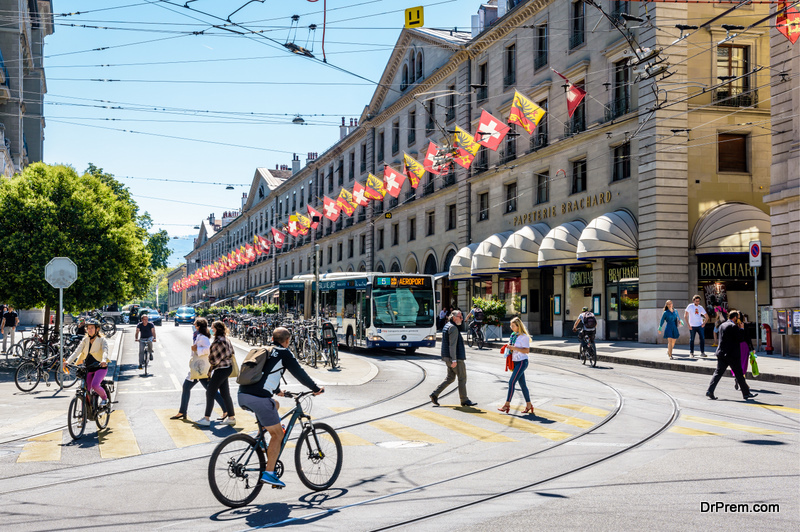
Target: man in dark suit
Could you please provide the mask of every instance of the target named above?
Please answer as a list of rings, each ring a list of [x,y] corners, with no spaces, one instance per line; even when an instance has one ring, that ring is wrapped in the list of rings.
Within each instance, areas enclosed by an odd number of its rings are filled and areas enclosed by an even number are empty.
[[[731,310],[728,315],[728,320],[720,325],[718,333],[719,343],[716,352],[717,366],[706,394],[709,399],[715,400],[714,391],[726,369],[730,366],[745,400],[753,398],[758,395],[751,393],[743,374],[741,360],[741,342],[746,341],[743,329],[739,328],[740,313],[735,310]]]

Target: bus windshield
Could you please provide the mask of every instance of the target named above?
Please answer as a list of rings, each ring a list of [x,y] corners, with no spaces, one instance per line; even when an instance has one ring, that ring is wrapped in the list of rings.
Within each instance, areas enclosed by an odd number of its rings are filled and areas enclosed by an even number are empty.
[[[382,286],[378,287],[373,286],[372,294],[374,323],[375,327],[432,327],[434,323],[434,297],[433,290],[429,287],[386,287]]]

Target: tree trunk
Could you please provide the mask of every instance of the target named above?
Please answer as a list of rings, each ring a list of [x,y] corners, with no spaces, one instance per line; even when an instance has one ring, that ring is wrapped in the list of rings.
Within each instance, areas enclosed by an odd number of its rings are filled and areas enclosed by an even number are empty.
[[[49,305],[45,305],[44,321],[43,325],[44,329],[44,334],[43,336],[45,340],[49,339],[49,329],[50,313],[50,309]]]

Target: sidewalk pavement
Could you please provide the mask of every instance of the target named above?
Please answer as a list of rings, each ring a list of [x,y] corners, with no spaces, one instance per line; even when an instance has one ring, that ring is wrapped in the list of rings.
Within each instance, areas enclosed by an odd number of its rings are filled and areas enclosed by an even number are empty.
[[[598,362],[632,365],[659,369],[712,375],[715,371],[717,360],[711,342],[707,342],[707,358],[697,357],[690,357],[688,345],[676,345],[673,350],[673,360],[668,359],[666,344],[647,344],[635,342],[596,340]],[[760,375],[754,378],[751,372],[747,372],[747,378],[758,381],[800,385],[800,359],[773,354],[757,353]],[[531,352],[546,355],[579,358],[580,341],[576,338],[561,338],[545,336],[532,336]],[[492,349],[498,349],[510,339],[505,336],[501,342],[487,342],[485,346]],[[437,338],[441,340],[441,331]]]
[[[28,438],[66,427],[67,410],[69,403],[75,394],[77,382],[73,387],[61,390],[53,378],[48,386],[43,381],[30,393],[21,392],[13,382],[17,364],[0,366],[0,408],[4,413],[0,427],[0,454],[4,453],[3,446],[22,446]],[[119,327],[116,334],[110,339],[109,356],[110,360],[108,378],[112,377],[116,383],[119,371],[117,362],[121,352],[122,341],[125,331]],[[115,391],[110,400],[114,401],[119,385],[115,384]]]

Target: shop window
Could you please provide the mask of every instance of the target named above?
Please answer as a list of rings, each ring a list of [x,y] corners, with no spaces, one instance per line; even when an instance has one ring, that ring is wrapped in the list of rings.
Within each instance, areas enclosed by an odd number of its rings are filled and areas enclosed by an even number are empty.
[[[549,172],[545,172],[536,174],[537,187],[537,191],[536,204],[541,204],[549,202]]]
[[[480,280],[473,280],[472,289],[472,293],[473,297],[478,297],[484,299],[490,299],[492,295],[492,281],[490,280],[478,279]]]
[[[408,220],[408,241],[414,241],[416,238],[416,218],[413,217]]]
[[[563,312],[564,320],[570,323],[570,326],[565,328],[569,335],[573,335],[571,323],[575,321],[581,313],[584,306],[592,308],[593,276],[593,272],[592,265],[577,265],[567,267],[565,288],[566,290],[566,299]]]
[[[631,164],[630,143],[627,142],[619,146],[613,148],[613,170],[612,179],[614,182],[626,179],[631,176]]]
[[[488,220],[489,216],[489,194],[490,193],[486,192],[478,195],[479,210],[479,214],[478,221]]]
[[[505,211],[507,213],[515,212],[517,209],[517,182],[505,185],[506,192],[506,196]]]
[[[521,314],[521,277],[509,277],[501,276],[499,280],[500,299],[506,304],[506,316],[515,316]]]
[[[720,172],[748,172],[747,149],[747,135],[735,134],[718,134],[718,166]]]
[[[583,192],[586,190],[586,168],[587,162],[585,158],[572,163],[572,181],[571,194]]]
[[[426,236],[430,236],[435,234],[435,211],[431,211],[426,214]]]
[[[456,204],[451,204],[447,206],[448,219],[447,224],[447,231],[452,230],[456,228],[457,220],[457,208]]]

